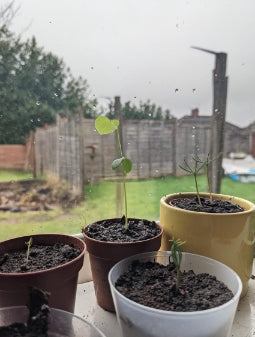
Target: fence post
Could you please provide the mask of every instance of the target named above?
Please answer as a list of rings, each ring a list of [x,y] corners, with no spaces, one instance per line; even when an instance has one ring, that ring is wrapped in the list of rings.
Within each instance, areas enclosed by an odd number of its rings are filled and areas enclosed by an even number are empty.
[[[56,119],[56,175],[59,180],[60,177],[60,124],[61,118],[59,114],[57,114]]]
[[[80,185],[81,183],[80,189],[81,197],[84,198],[84,183],[85,179],[84,178],[85,174],[84,169],[84,141],[83,122],[83,117],[81,109],[79,112],[78,119],[78,133],[79,151],[80,170]]]
[[[228,78],[224,76],[226,72],[227,54],[225,53],[216,53],[216,64],[215,68],[213,72],[214,92],[213,115],[212,119],[211,136],[211,156],[214,157],[221,153],[223,154],[217,160],[213,162],[211,166],[210,175],[212,187],[212,191],[216,193],[220,193],[221,186],[222,170],[222,163],[224,147],[224,137],[225,121],[226,109],[227,87],[227,82]]]

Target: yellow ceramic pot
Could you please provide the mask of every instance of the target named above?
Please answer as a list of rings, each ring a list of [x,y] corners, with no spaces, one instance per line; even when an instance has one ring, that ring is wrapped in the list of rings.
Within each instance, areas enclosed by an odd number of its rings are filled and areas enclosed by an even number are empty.
[[[178,198],[192,197],[195,193],[179,193],[165,196],[160,199],[160,224],[163,228],[163,232],[161,250],[170,250],[171,246],[169,241],[172,237],[181,239],[186,242],[183,246],[183,251],[206,256],[224,263],[237,272],[243,283],[243,289],[241,297],[245,295],[248,289],[248,282],[251,276],[252,271],[254,244],[255,214],[255,205],[247,200],[230,196],[218,194],[213,194],[214,199],[228,200],[243,207],[245,211],[239,213],[225,214],[215,214],[200,212],[188,211],[169,205],[170,200]],[[209,197],[209,193],[199,193],[203,197]]]

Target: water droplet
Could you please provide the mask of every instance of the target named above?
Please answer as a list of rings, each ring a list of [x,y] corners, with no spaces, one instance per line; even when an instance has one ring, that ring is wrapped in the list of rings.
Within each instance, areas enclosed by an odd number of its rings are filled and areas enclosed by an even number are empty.
[[[214,76],[217,77],[218,77],[218,74],[216,72]]]
[[[196,91],[195,87],[194,89],[193,87],[192,92],[195,93]]]
[[[40,102],[38,101],[36,101],[36,105],[39,106],[40,104]]]
[[[152,193],[148,193],[148,196],[151,197],[152,195]]]
[[[134,96],[134,99],[136,99],[136,96]]]
[[[95,67],[91,66],[91,70],[95,69],[93,68]]]
[[[179,24],[176,24],[176,28],[179,28]]]
[[[41,121],[39,117],[37,120],[39,123]]]
[[[93,191],[91,190],[90,188],[89,192]]]
[[[36,141],[33,141],[33,144],[36,144]]]
[[[176,94],[179,90],[177,87],[175,90],[175,92]]]
[[[159,169],[156,169],[155,172],[158,173],[159,173]]]
[[[58,94],[56,93],[54,93],[54,96],[58,97]]]
[[[218,109],[217,108],[213,111],[218,112]]]
[[[29,120],[33,123],[33,119]]]
[[[95,132],[98,130],[94,129],[94,133]]]
[[[149,112],[148,116],[152,116],[151,112],[150,114]]]
[[[62,136],[60,136],[58,137],[60,141],[64,139],[64,137]]]
[[[195,129],[197,127],[193,126],[192,129]]]

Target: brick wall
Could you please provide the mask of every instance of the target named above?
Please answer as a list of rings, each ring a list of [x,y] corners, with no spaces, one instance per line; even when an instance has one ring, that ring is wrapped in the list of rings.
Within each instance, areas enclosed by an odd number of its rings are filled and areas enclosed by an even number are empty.
[[[23,169],[25,168],[26,158],[26,146],[24,145],[0,145],[0,168],[3,169]]]

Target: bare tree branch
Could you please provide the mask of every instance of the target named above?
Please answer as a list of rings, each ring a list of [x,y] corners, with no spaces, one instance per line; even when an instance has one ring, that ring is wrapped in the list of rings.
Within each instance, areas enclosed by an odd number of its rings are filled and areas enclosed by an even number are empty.
[[[16,6],[15,1],[16,0],[11,0],[10,2],[0,7],[0,29],[2,29],[4,27],[9,27],[13,19],[16,15],[20,8],[20,6]]]

